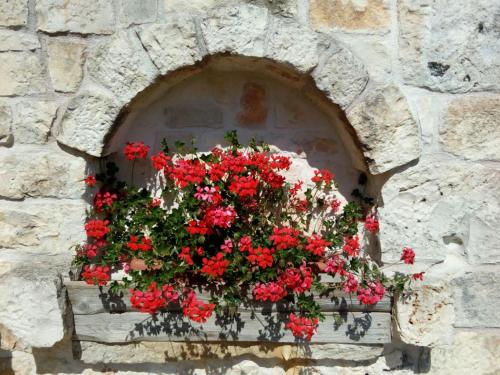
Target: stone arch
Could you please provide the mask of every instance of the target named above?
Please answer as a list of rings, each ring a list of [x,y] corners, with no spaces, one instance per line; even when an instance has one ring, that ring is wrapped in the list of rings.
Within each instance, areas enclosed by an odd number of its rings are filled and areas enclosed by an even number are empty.
[[[68,105],[58,130],[57,139],[60,143],[93,156],[100,157],[106,154],[105,144],[114,127],[131,107],[140,103],[143,90],[166,78],[182,79],[194,73],[209,56],[224,54],[247,57],[270,62],[278,72],[283,65],[282,75],[287,74],[287,68],[300,77],[306,77],[322,94],[325,102],[341,107],[353,130],[353,139],[361,150],[368,170],[373,174],[379,174],[407,163],[419,157],[418,127],[412,116],[405,98],[399,88],[391,83],[379,84],[372,83],[363,64],[339,42],[327,35],[316,32],[292,19],[271,15],[267,9],[250,5],[219,8],[201,19],[185,15],[175,15],[164,23],[144,26],[135,31],[124,31],[100,43],[89,55],[86,68],[91,77]]]

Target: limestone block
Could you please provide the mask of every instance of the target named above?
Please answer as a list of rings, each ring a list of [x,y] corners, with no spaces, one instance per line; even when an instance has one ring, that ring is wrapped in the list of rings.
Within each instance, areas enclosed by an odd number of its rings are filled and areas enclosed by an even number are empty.
[[[151,84],[158,74],[157,70],[144,50],[139,41],[136,35],[131,32],[124,31],[100,43],[94,51],[89,55],[87,68],[89,73],[95,81],[105,86],[111,90],[122,103],[128,103],[135,95],[143,90]]]
[[[265,53],[265,57],[269,58],[282,63],[291,65],[300,72],[306,73],[315,68],[319,61],[319,56],[329,47],[329,41],[324,35],[318,34],[292,20],[275,18],[269,36],[268,44]]]
[[[266,34],[268,18],[267,15],[267,9],[255,6],[246,6],[223,8],[216,9],[208,16],[201,21],[201,29],[204,40],[209,53],[212,54],[226,52],[248,56],[254,56],[261,57],[264,53],[264,45]]]
[[[6,29],[4,30],[0,30],[0,52],[7,51],[17,51],[34,50],[40,48],[40,43],[36,35],[16,30],[10,30]]]
[[[114,21],[115,17],[113,3],[107,0],[95,0],[91,1],[71,0],[38,0],[36,3],[37,26],[39,30],[51,33],[68,32],[86,34],[110,34],[114,32]]]
[[[59,267],[52,257],[43,256],[33,253],[24,254],[11,250],[1,250],[0,255],[0,303],[2,307],[0,311],[0,324],[6,328],[20,341],[25,345],[39,347],[50,347],[63,338],[64,332],[62,313],[59,300],[60,296],[61,281],[58,275]]]
[[[36,101],[24,100],[15,105],[15,113],[13,126],[14,132],[15,142],[30,144],[43,144],[47,142],[59,103],[50,101]]]
[[[359,139],[371,173],[376,174],[382,173],[416,159],[420,156],[419,130],[416,122],[411,113],[405,96],[396,85],[390,84],[389,85],[377,87],[371,90],[346,113],[350,123],[354,128]]]
[[[83,77],[83,71],[85,44],[80,42],[76,42],[71,40],[50,39],[47,44],[48,66],[53,88],[57,91],[64,92],[73,92],[77,90]]]
[[[0,2],[0,25],[5,26],[23,26],[27,24],[28,14],[28,0],[5,0]]]
[[[40,253],[65,254],[71,256],[70,247],[79,243],[84,239],[85,233],[83,227],[85,219],[85,202],[78,200],[29,199],[21,202],[9,201],[3,201],[0,208],[0,247],[5,248],[27,249],[31,248]]]
[[[121,9],[120,14],[120,22],[128,26],[135,24],[141,24],[156,21],[157,15],[157,0],[144,0],[139,2],[135,0],[121,0],[120,5]]]
[[[116,117],[120,111],[120,107],[114,99],[96,89],[90,91],[82,92],[71,100],[63,117],[57,136],[57,140],[63,144],[94,156],[101,156],[104,148],[104,138],[110,132]]]
[[[470,262],[475,264],[488,263],[496,263],[500,261],[498,228],[500,213],[500,170],[463,162],[426,157],[415,166],[409,168],[391,177],[382,188],[383,207],[379,208],[380,218],[380,239],[384,262],[391,262],[399,260],[403,246],[410,246],[415,249],[418,261],[442,261],[448,252],[458,255],[465,255]]]
[[[412,294],[407,298],[398,300],[396,306],[396,322],[401,340],[406,343],[418,346],[433,347],[437,345],[449,344],[453,336],[454,310],[451,289],[444,283],[434,283],[431,285],[425,285],[413,288]]]
[[[440,139],[443,149],[447,152],[472,160],[500,160],[500,96],[478,96],[474,95],[460,98],[453,100],[449,106],[440,130]]]
[[[346,49],[339,45],[331,56],[320,66],[313,71],[312,76],[318,88],[332,101],[345,109],[364,89],[368,81],[368,74],[362,63],[356,58]]]
[[[46,87],[43,68],[37,55],[30,52],[6,52],[0,54],[0,96],[23,95],[36,94],[46,92]]]
[[[456,327],[465,327],[469,328],[474,327],[500,327],[500,291],[498,284],[500,278],[498,269],[489,271],[480,271],[480,270],[469,272],[464,275],[453,280],[452,284],[454,288],[455,306],[456,319],[455,324]]]
[[[202,56],[197,44],[195,25],[191,18],[180,16],[173,16],[166,20],[166,24],[158,24],[150,26],[146,26],[139,30],[138,35],[143,45],[161,74],[166,74],[182,67],[192,65],[197,61],[201,60]]]
[[[10,107],[5,105],[0,105],[0,144],[1,146],[10,144],[12,140],[12,112]]]
[[[297,16],[298,12],[298,0],[243,0],[247,3],[256,5],[266,7],[274,14],[284,17],[293,18]]]
[[[314,28],[320,30],[338,30],[353,31],[376,32],[387,31],[390,24],[390,5],[388,0],[369,0],[365,1],[347,0],[311,0],[309,8],[309,18]]]
[[[500,89],[500,40],[498,36],[498,15],[500,4],[495,0],[481,0],[470,2],[459,2],[451,0],[436,1],[428,0],[405,0],[398,2],[399,22],[399,48],[400,62],[404,79],[409,84],[438,91],[457,92],[496,90]]]
[[[9,149],[0,149],[1,168],[0,173],[0,197],[12,199],[21,199],[25,197],[46,197],[69,198],[80,198],[85,188],[82,182],[85,171],[85,163],[83,159],[75,157],[57,149],[43,149],[27,146],[20,146]]]
[[[459,331],[455,333],[453,344],[435,348],[432,351],[432,358],[430,366],[429,373],[438,375],[459,374],[498,374],[500,371],[500,361],[497,359],[500,358],[500,335],[498,331],[490,330],[482,330],[472,331],[468,330],[466,331]]]

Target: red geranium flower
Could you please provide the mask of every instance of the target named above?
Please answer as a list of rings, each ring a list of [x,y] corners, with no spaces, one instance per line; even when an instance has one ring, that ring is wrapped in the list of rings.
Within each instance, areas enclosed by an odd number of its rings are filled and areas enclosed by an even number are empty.
[[[91,187],[95,185],[97,181],[95,177],[91,175],[88,175],[84,180],[85,183],[90,187]]]
[[[90,285],[94,285],[105,286],[110,279],[110,273],[109,275],[110,268],[107,266],[89,265],[85,265],[82,273],[82,277],[84,278],[86,283]]]
[[[344,238],[344,242],[343,251],[347,253],[349,256],[356,257],[359,255],[359,251],[360,247],[358,235],[353,237],[346,237]]]
[[[226,259],[224,259],[224,253],[220,252],[214,256],[210,258],[203,258],[202,261],[203,265],[200,271],[212,277],[216,278],[222,276],[225,272],[230,262]]]
[[[147,155],[149,151],[150,147],[146,145],[142,142],[127,142],[127,143],[124,149],[124,153],[127,159],[129,160],[142,159],[146,158]]]
[[[273,262],[273,258],[272,254],[274,253],[274,249],[264,248],[259,246],[256,248],[249,248],[249,255],[246,257],[250,264],[254,265],[258,265],[260,268],[264,269],[272,266]]]
[[[312,337],[316,332],[317,327],[318,323],[318,319],[316,318],[312,319],[304,317],[296,316],[293,312],[289,316],[289,321],[286,325],[286,328],[290,329],[295,337],[304,338],[308,341],[310,341]]]
[[[148,238],[144,237],[139,240],[139,238],[140,237],[131,235],[130,240],[127,244],[128,248],[133,251],[135,251],[140,250],[144,252],[148,251],[152,249],[152,241]]]
[[[184,316],[188,317],[189,319],[199,323],[205,323],[212,314],[215,308],[215,304],[209,302],[208,304],[198,300],[194,291],[190,291],[182,303],[183,312]]]
[[[373,234],[377,233],[379,230],[379,221],[372,215],[365,217],[365,221],[364,225],[365,229],[366,229]]]
[[[408,247],[405,247],[403,250],[401,258],[401,260],[403,260],[405,264],[413,264],[415,259],[415,254],[414,250]]]
[[[85,225],[85,229],[88,237],[92,237],[98,239],[105,237],[105,236],[110,230],[107,225],[109,224],[109,220],[89,220]]]
[[[320,235],[314,234],[311,236],[307,237],[307,241],[306,250],[313,254],[317,256],[323,256],[325,253],[326,247],[330,246],[331,242],[324,240]]]
[[[284,287],[280,283],[276,282],[270,282],[266,283],[257,283],[253,291],[253,294],[256,300],[261,301],[267,301],[276,302],[282,299],[288,295],[288,293]]]
[[[423,276],[425,273],[426,272],[421,272],[419,273],[415,273],[411,276],[413,280],[422,280],[423,282]]]
[[[335,175],[326,169],[323,169],[319,170],[315,170],[314,172],[314,176],[310,180],[316,184],[321,184],[321,182],[324,182],[327,186],[330,185],[333,180],[334,176]]]
[[[247,197],[252,197],[257,194],[257,188],[259,181],[250,176],[244,177],[234,176],[231,183],[229,187],[229,191],[237,195],[242,198]]]
[[[279,250],[287,249],[295,247],[298,245],[298,241],[299,231],[295,229],[288,227],[281,227],[283,228],[273,227],[273,234],[269,238],[273,243],[275,247]]]

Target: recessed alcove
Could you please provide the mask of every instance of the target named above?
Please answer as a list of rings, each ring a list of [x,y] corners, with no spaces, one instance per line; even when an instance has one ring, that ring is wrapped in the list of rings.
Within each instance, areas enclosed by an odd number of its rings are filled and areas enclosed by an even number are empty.
[[[293,156],[295,167],[289,171],[289,178],[308,180],[314,169],[327,168],[334,172],[339,186],[339,193],[347,200],[351,199],[351,191],[357,187],[360,173],[365,171],[362,157],[350,132],[350,127],[341,109],[323,99],[321,94],[305,76],[296,73],[282,65],[278,65],[263,59],[228,56],[216,56],[206,60],[200,65],[167,77],[141,93],[128,108],[108,139],[106,153],[120,166],[127,162],[122,152],[125,143],[142,141],[151,146],[151,153],[159,152],[163,138],[173,147],[175,141],[183,141],[189,148],[193,139],[199,151],[207,151],[218,145],[224,145],[224,133],[235,128],[242,143],[247,143],[252,137],[272,145],[272,150]],[[151,172],[148,164],[144,162],[135,166],[135,182],[147,181]],[[130,177],[128,172],[122,178],[126,179]]]

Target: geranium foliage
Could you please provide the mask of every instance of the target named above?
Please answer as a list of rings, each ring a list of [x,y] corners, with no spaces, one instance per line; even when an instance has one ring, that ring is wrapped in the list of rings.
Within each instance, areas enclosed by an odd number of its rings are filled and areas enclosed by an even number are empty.
[[[322,291],[321,273],[328,273],[339,278],[338,287],[348,294],[353,294],[361,304],[376,304],[386,293],[402,289],[413,277],[400,274],[391,279],[385,276],[378,266],[360,246],[360,220],[372,235],[378,231],[379,224],[374,213],[366,209],[362,200],[343,204],[338,196],[333,172],[316,169],[310,181],[287,181],[285,175],[293,163],[289,157],[272,153],[267,145],[252,141],[246,148],[239,144],[235,131],[226,135],[229,146],[225,148],[214,148],[209,153],[170,151],[164,141],[161,152],[151,156],[149,146],[139,143],[127,143],[123,151],[132,171],[136,162],[150,161],[155,174],[153,179],[162,189],[150,189],[117,180],[117,166],[108,162],[103,173],[85,178],[89,187],[96,190],[93,208],[85,225],[87,243],[77,246],[75,263],[82,266],[82,278],[92,285],[105,285],[110,279],[111,272],[123,270],[129,275],[122,282],[112,282],[112,288],[130,288],[131,304],[142,312],[154,314],[172,304],[178,304],[186,317],[197,322],[206,322],[214,312],[220,314],[250,300],[274,302],[285,300],[295,309],[285,326],[296,336],[310,340],[323,316],[312,296]],[[406,247],[401,260],[413,264],[414,251]],[[210,293],[211,301],[200,300],[196,292],[202,288]],[[130,267],[139,260],[143,268]],[[423,277],[419,273],[414,279]]]

